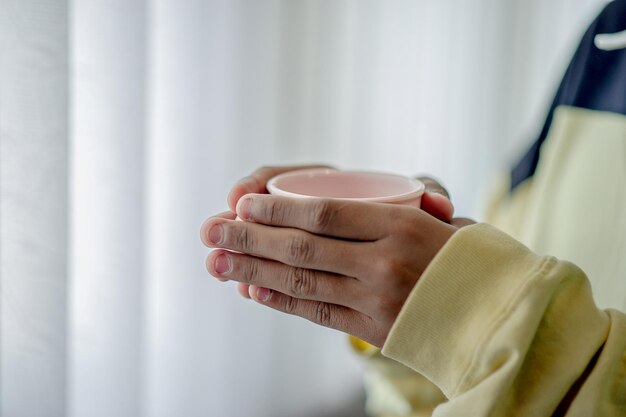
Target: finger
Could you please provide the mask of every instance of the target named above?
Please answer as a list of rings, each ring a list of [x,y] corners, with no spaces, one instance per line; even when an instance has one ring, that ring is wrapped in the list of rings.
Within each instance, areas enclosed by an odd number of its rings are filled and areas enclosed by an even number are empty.
[[[434,179],[430,177],[426,176],[421,176],[417,178],[417,179],[424,183],[426,192],[435,193],[442,195],[450,201],[450,196],[447,190],[441,183]]]
[[[262,287],[250,286],[250,295],[255,301],[274,309],[289,314],[299,316],[319,325],[339,330],[358,337],[370,339],[369,335],[372,331],[374,327],[374,323],[372,319],[365,315],[349,308],[333,304],[316,301],[298,299],[285,294]]]
[[[438,181],[430,177],[424,176],[416,178],[425,184],[425,192],[422,197],[421,208],[431,215],[444,222],[450,223],[453,217],[454,212],[454,208],[450,200],[449,194],[446,188],[441,185]]]
[[[236,213],[230,211],[226,211],[213,216],[212,216],[203,222],[200,229],[200,236],[202,241],[204,242],[204,231],[208,222],[213,219],[221,219],[232,220],[236,219]]]
[[[207,270],[218,279],[226,279],[268,288],[301,299],[321,301],[355,308],[363,297],[357,296],[359,292],[358,281],[352,278],[315,270],[289,266],[281,263],[242,254],[237,254],[222,250],[215,250],[207,258]]]
[[[229,220],[233,220],[235,219],[237,215],[235,212],[230,211],[226,211],[212,216],[208,219],[217,218],[221,218]]]
[[[420,210],[406,206],[388,204],[319,198],[306,198],[299,199],[286,197],[265,195],[247,195],[238,202],[237,211],[240,218],[258,223],[275,226],[296,228],[320,235],[325,235],[354,240],[371,241],[380,239],[390,234],[393,227],[399,225],[398,219],[406,215],[408,211],[415,212]]]
[[[363,276],[371,272],[371,267],[367,263],[373,249],[364,244],[314,235],[304,231],[291,228],[272,227],[251,222],[231,221],[220,219],[209,219],[203,227],[202,240],[208,247],[226,249],[244,253],[258,257],[275,260],[291,266],[337,273],[341,275],[352,276]]]
[[[454,211],[454,207],[448,198],[441,194],[429,192],[425,192],[422,197],[420,208],[432,216],[444,222],[449,223],[452,221]]]
[[[237,283],[237,287],[238,291],[242,297],[249,299],[251,299],[251,297],[249,293],[249,287],[251,287],[247,284],[241,283]]]
[[[244,195],[250,193],[267,193],[266,186],[267,181],[275,176],[285,172],[301,169],[322,168],[329,168],[328,166],[322,165],[303,165],[299,166],[265,167],[256,170],[249,176],[242,179],[235,184],[231,190],[227,198],[227,202],[232,211],[234,211],[238,201]]]

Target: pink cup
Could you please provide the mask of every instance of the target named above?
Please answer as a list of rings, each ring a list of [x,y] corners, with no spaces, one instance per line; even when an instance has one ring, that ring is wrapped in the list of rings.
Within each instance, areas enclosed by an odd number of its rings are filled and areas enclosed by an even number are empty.
[[[325,168],[317,168],[292,171],[275,176],[268,181],[266,187],[270,194],[298,198],[305,198],[320,197],[347,200],[409,205],[419,208],[425,187],[421,181],[402,176],[375,172],[342,171]]]

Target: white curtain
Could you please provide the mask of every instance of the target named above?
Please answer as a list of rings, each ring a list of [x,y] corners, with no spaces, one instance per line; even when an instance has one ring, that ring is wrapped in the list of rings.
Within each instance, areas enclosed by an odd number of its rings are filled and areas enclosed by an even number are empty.
[[[205,249],[200,243],[197,232],[203,219],[223,209],[230,184],[261,165],[320,161],[344,168],[386,170],[409,175],[426,172],[439,177],[449,186],[458,213],[474,216],[493,175],[506,168],[535,135],[547,103],[580,35],[605,0],[460,1],[286,0],[0,0],[0,417],[321,416],[360,414],[360,362],[349,352],[344,335],[264,309],[238,296],[232,285],[216,282],[204,270]]]

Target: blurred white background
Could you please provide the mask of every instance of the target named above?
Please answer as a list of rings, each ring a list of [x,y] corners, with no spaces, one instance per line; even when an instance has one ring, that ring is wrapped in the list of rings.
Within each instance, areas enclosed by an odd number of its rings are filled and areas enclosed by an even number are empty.
[[[546,106],[581,34],[605,0],[403,0],[399,1],[339,0],[0,0],[0,319],[0,416],[5,417],[318,416],[349,415],[349,406],[361,397],[360,364],[350,353],[344,336],[264,309],[239,297],[231,284],[218,283],[204,271],[205,250],[197,235],[202,219],[226,208],[225,198],[232,183],[261,165],[324,161],[342,168],[386,170],[403,174],[431,173],[448,185],[459,215],[475,215],[494,174],[506,170],[538,131]]]

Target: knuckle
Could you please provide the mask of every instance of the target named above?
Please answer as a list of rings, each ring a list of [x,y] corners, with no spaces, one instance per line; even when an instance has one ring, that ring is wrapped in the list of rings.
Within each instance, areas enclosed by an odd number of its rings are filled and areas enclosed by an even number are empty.
[[[401,259],[391,256],[382,259],[379,263],[380,272],[384,276],[388,278],[395,278],[400,276],[404,274],[406,269],[404,262]]]
[[[270,224],[282,224],[284,219],[284,210],[279,203],[274,200],[269,200],[264,203],[264,217],[268,220]]]
[[[313,231],[318,233],[323,232],[328,229],[328,228],[332,222],[335,212],[333,206],[329,200],[320,199],[322,200],[316,200],[311,211],[310,225]]]
[[[297,310],[297,304],[298,302],[296,298],[290,297],[286,297],[283,308],[285,313],[293,315],[296,314]]]
[[[287,263],[291,265],[300,265],[307,264],[314,258],[314,250],[312,242],[306,235],[300,234],[294,234],[289,240],[287,244],[287,254],[286,252]]]
[[[258,178],[253,174],[241,179],[231,191],[231,192],[235,191],[237,187],[241,187],[237,194],[242,193],[238,196],[239,198],[244,194],[254,192],[261,192],[261,187]]]
[[[244,225],[240,225],[244,227],[236,227],[232,228],[232,243],[235,248],[246,252],[250,251],[254,248],[255,244],[254,240],[254,236],[250,229]]]
[[[260,276],[260,266],[258,261],[254,260],[248,260],[245,264],[243,268],[242,280],[246,283],[253,283],[258,281]]]
[[[314,319],[317,323],[325,327],[334,327],[335,321],[335,317],[333,309],[331,305],[327,303],[318,303],[315,308]]]
[[[265,165],[256,169],[253,173],[253,175],[261,175],[268,172],[272,168],[269,166]]]
[[[303,268],[291,268],[288,279],[288,288],[291,294],[297,297],[304,298],[312,295],[315,291],[315,282],[313,274],[313,271]]]
[[[259,168],[252,174],[255,178],[259,179],[266,180],[273,176],[276,172],[276,168],[275,167],[267,166],[263,166]]]

